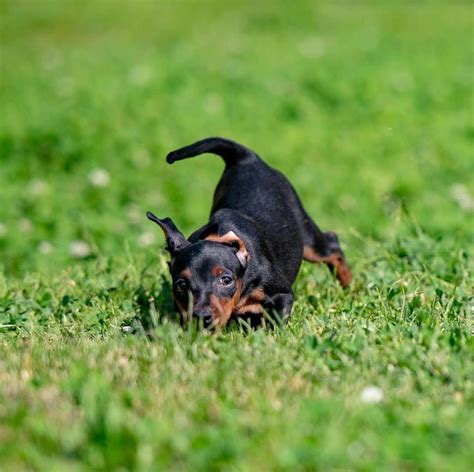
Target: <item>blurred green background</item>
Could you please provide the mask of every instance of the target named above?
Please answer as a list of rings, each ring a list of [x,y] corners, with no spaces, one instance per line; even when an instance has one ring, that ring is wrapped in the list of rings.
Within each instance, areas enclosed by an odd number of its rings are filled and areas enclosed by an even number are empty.
[[[156,232],[142,215],[148,209],[173,217],[186,233],[207,219],[214,187],[223,166],[217,157],[205,157],[170,168],[163,160],[168,151],[209,135],[223,135],[248,145],[291,178],[310,213],[322,227],[339,231],[346,242],[353,231],[382,240],[393,230],[397,212],[402,203],[425,230],[434,235],[466,235],[472,220],[473,177],[472,10],[468,3],[366,2],[358,5],[345,2],[154,2],[150,1],[86,2],[2,2],[1,175],[1,263],[7,272],[17,274],[70,263],[70,241],[83,239],[102,255],[120,254],[127,248],[135,252],[142,233]],[[105,169],[111,181],[104,189],[92,186],[90,178],[95,169]],[[471,197],[471,214],[458,204],[456,191]],[[52,244],[46,256],[37,250],[42,240]]]
[[[474,461],[473,228],[474,224],[473,9],[472,2],[410,1],[105,1],[1,0],[0,179],[0,470],[470,470]],[[146,209],[172,218],[187,235],[207,219],[213,191],[224,165],[215,155],[168,166],[163,158],[170,150],[214,134],[245,143],[290,178],[308,210],[323,229],[338,231],[354,273],[354,286],[345,294],[323,268],[304,264],[295,286],[296,304],[286,329],[249,332],[234,326],[217,336],[186,330],[171,322],[169,284],[161,231],[144,217]]]

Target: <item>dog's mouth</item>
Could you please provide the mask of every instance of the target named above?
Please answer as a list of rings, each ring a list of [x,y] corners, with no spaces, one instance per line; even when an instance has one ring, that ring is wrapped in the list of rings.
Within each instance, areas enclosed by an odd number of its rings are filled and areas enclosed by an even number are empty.
[[[188,303],[187,309],[185,309],[182,303],[180,303],[175,297],[175,305],[178,309],[181,315],[183,324],[187,325],[192,324],[196,325],[199,328],[210,330],[214,329],[215,327],[219,325],[219,320],[214,318],[212,312],[207,310],[202,312],[193,312],[193,308],[192,303]]]
[[[220,298],[215,295],[211,295],[210,302],[210,306],[203,308],[194,307],[192,293],[188,293],[187,301],[178,299],[174,294],[174,301],[175,307],[180,313],[184,324],[194,323],[198,326],[208,330],[212,330],[219,327],[224,327],[230,319],[239,299],[240,291],[240,284],[237,293],[231,298]]]
[[[217,306],[212,306],[210,311],[198,312],[193,312],[192,304],[186,310],[183,305],[184,304],[175,299],[175,306],[179,312],[184,325],[195,324],[197,327],[210,330],[225,326],[229,320],[232,314],[231,310],[224,311],[222,304],[218,302]]]
[[[215,320],[213,318],[211,313],[203,313],[205,314],[198,313],[200,314],[193,314],[192,319],[196,322],[199,327],[210,330],[214,328],[217,324]]]

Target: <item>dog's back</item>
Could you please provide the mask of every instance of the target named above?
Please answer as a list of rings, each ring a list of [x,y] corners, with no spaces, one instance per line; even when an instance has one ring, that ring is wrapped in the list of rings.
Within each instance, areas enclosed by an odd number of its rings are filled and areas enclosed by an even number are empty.
[[[206,153],[212,153],[220,156],[224,159],[226,166],[222,176],[215,190],[211,216],[220,210],[229,209],[254,220],[262,232],[262,236],[273,255],[275,260],[290,262],[286,269],[293,273],[298,271],[303,252],[303,236],[302,231],[304,219],[304,211],[295,191],[287,179],[281,173],[267,165],[257,154],[245,147],[233,141],[221,138],[208,138],[172,152],[166,157],[169,163]]]

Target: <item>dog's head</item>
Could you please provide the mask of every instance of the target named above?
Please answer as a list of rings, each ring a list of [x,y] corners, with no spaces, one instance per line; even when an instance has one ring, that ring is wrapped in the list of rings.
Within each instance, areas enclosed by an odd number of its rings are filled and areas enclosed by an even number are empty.
[[[220,236],[211,229],[203,235],[203,239],[194,243],[188,242],[170,218],[159,219],[152,212],[147,212],[147,217],[160,226],[166,237],[167,249],[171,255],[169,266],[173,282],[173,292],[175,308],[180,312],[184,321],[188,321],[191,316],[202,321],[204,327],[224,326],[230,318],[240,298],[242,287],[242,277],[248,261],[248,253],[242,240],[232,231]]]

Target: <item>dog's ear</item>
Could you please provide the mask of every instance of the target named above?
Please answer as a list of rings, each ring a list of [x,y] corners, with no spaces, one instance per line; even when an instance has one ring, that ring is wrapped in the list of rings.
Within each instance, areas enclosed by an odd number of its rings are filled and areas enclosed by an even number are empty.
[[[183,234],[178,230],[176,226],[170,218],[159,219],[156,215],[149,211],[146,214],[149,219],[159,225],[163,231],[165,235],[167,244],[167,249],[173,256],[176,252],[190,244],[185,238]]]
[[[205,239],[211,234],[217,235],[218,234],[218,230],[219,228],[218,223],[214,222],[210,222],[195,231],[190,235],[189,240],[193,243]]]
[[[244,269],[247,266],[249,255],[242,239],[237,236],[233,231],[230,231],[225,234],[221,236],[214,234],[210,234],[204,238],[207,240],[217,242],[228,245],[236,249],[236,256]]]

